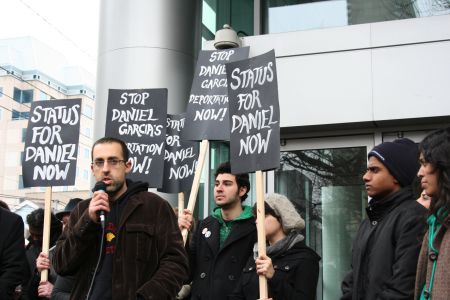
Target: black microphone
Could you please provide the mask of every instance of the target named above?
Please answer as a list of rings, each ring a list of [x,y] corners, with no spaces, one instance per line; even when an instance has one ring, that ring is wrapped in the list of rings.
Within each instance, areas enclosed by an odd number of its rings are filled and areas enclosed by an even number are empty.
[[[106,184],[102,181],[97,181],[93,189],[93,192],[99,191],[104,192],[106,192]],[[105,211],[103,210],[99,210],[101,211],[98,211],[99,216],[101,225],[104,229],[105,223]]]

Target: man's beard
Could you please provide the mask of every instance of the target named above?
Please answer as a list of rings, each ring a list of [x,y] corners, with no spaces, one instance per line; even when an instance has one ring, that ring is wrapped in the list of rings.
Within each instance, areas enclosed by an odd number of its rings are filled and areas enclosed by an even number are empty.
[[[125,181],[119,182],[113,181],[113,184],[108,186],[107,186],[106,190],[107,194],[111,197],[114,197],[117,193],[122,188],[125,183]]]

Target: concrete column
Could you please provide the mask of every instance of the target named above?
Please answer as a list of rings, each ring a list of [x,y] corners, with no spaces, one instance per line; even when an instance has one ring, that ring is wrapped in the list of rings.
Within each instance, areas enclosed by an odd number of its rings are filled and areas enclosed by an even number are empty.
[[[99,40],[94,138],[103,137],[104,133],[106,116],[108,89],[167,88],[168,92],[168,113],[180,113],[184,111],[190,91],[197,53],[200,45],[201,23],[201,0],[135,0],[131,1],[115,0],[102,0],[99,31]]]
[[[96,103],[94,130],[94,141],[104,136],[108,93],[108,89],[168,88],[168,113],[184,113],[191,86],[197,54],[200,47],[201,37],[201,0],[135,0],[131,1],[115,0],[102,0],[100,10],[99,43],[97,72]]]

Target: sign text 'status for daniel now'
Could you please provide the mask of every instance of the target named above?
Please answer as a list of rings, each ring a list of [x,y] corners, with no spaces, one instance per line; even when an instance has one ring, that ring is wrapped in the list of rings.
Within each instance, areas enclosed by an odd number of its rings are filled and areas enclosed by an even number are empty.
[[[167,89],[140,89],[122,90],[110,89],[109,92],[105,136],[116,137],[124,141],[127,145],[130,155],[130,159],[132,163],[132,169],[128,177],[133,180],[137,180],[148,182],[151,187],[160,187],[162,183],[162,171],[164,160],[164,146],[166,130],[165,123],[165,119],[167,112]]]
[[[273,169],[279,167],[280,135],[280,119],[276,70],[274,50],[268,53],[245,60],[227,64],[228,87],[231,129],[230,149],[231,155],[231,164],[233,173],[242,173]]]
[[[167,115],[167,122],[166,143],[164,159],[164,173],[163,186],[157,191],[168,193],[177,193],[187,191],[191,189],[198,157],[199,147],[197,142],[187,141],[180,139],[180,134],[185,125],[185,114],[178,115]]]
[[[227,89],[227,80],[225,64],[248,57],[249,47],[222,50],[208,51],[201,51],[198,58],[195,74],[188,103],[186,118],[186,126],[182,133],[183,139],[190,140],[229,140],[229,133],[228,100]]]
[[[22,164],[23,183],[24,187],[47,186],[59,186],[72,185],[75,183],[76,165],[79,136],[81,104],[81,99],[63,99],[65,100],[37,101],[32,103],[25,141],[25,147]]]

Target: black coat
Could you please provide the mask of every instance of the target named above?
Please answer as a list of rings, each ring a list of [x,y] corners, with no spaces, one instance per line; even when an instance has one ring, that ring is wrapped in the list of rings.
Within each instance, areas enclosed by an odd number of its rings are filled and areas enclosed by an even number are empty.
[[[26,266],[24,231],[24,225],[21,217],[16,214],[0,208],[0,278],[0,299],[12,299],[15,287],[22,283],[24,276],[24,266]]]
[[[220,233],[219,234],[220,226],[219,221],[213,217],[210,216],[199,223],[190,244],[189,249],[190,260],[192,273],[191,278],[193,282],[191,294],[191,300],[203,299],[226,300],[227,296],[236,286],[243,269],[248,259],[253,254],[253,247],[257,237],[256,232],[255,220],[253,218],[235,221],[228,237],[221,248],[219,247]],[[210,232],[210,234],[202,234],[205,228]]]
[[[352,262],[352,269],[346,276],[342,285],[343,295],[341,299],[364,299],[368,300],[375,299],[412,299],[414,295],[414,287],[417,262],[422,240],[426,225],[426,217],[427,211],[423,206],[416,202],[410,188],[404,188],[398,192],[383,199],[372,200],[367,209],[368,218],[363,221],[353,243]]]
[[[75,277],[73,276],[57,276],[52,292],[51,297],[52,300],[68,300],[70,299],[71,291],[73,287],[75,281]]]
[[[112,286],[112,299],[135,299],[138,295],[145,299],[163,300],[172,299],[180,289],[183,282],[188,276],[188,265],[186,252],[183,246],[182,237],[172,208],[168,202],[155,194],[147,192],[148,185],[138,182],[134,183],[127,180],[128,189],[122,201],[125,201],[118,228],[116,247],[113,259]],[[71,294],[71,299],[85,299],[97,260],[102,232],[100,224],[92,221],[88,214],[89,199],[79,203],[72,211],[69,222],[57,243],[53,264],[60,276],[75,275],[75,280]]]
[[[319,262],[320,258],[311,248],[307,247],[303,241],[296,244],[290,249],[284,253],[276,256],[271,259],[275,270],[274,276],[268,280],[268,286],[269,296],[276,300],[312,300],[316,299],[316,293],[319,271]],[[259,277],[256,272],[255,265],[255,260],[251,256],[245,268],[238,285],[233,294],[229,296],[229,300],[254,300],[259,298]]]

